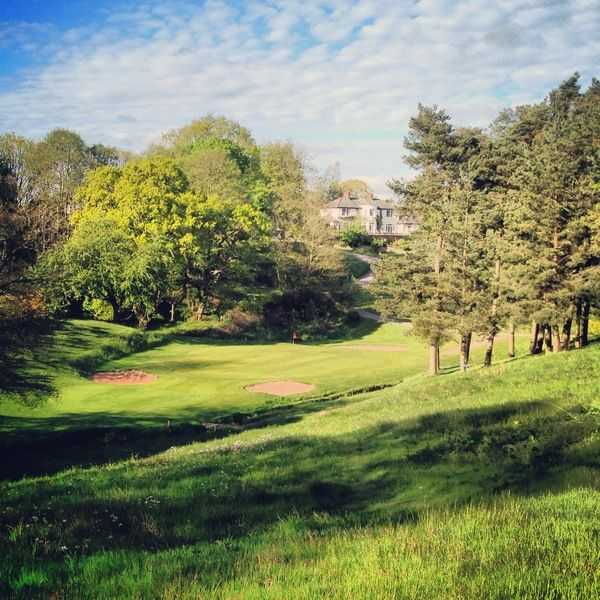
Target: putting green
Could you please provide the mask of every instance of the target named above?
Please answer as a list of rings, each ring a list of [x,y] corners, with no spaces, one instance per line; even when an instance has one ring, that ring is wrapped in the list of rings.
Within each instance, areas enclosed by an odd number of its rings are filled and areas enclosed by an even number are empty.
[[[109,383],[96,383],[69,368],[61,369],[61,360],[67,362],[87,350],[128,329],[117,326],[84,321],[71,321],[54,345],[48,349],[48,363],[57,366],[48,369],[58,394],[34,409],[9,402],[0,402],[0,431],[29,428],[56,429],[72,427],[114,425],[161,425],[167,421],[206,421],[236,412],[252,410],[284,401],[271,395],[247,391],[246,387],[270,381],[296,381],[314,385],[315,389],[305,395],[314,396],[377,384],[396,383],[408,376],[423,372],[427,365],[427,347],[410,333],[407,324],[371,324],[359,327],[355,337],[333,342],[293,345],[289,343],[228,343],[182,337],[168,344],[103,364],[100,371],[142,371],[158,377],[149,385],[117,385]],[[403,352],[390,352],[389,347],[402,348]],[[301,394],[293,396],[294,400],[303,398]]]

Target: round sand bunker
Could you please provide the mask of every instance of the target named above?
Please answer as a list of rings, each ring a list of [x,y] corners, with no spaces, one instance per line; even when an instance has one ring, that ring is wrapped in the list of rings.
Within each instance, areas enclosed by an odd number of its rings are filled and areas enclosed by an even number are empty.
[[[316,386],[312,384],[308,384],[292,381],[276,381],[246,386],[245,389],[250,392],[259,393],[263,393],[278,396],[285,396],[309,392],[314,390]]]
[[[127,371],[100,372],[93,375],[91,380],[97,383],[107,383],[121,385],[145,384],[153,382],[159,378],[155,375],[149,374],[142,371],[132,370]]]

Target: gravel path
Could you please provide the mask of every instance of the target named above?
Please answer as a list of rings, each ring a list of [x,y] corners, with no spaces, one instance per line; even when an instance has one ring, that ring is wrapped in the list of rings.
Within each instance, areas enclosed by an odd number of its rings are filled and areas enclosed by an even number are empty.
[[[372,320],[381,323],[386,321],[379,314],[374,311],[357,307],[355,309],[358,314],[364,319]],[[369,264],[371,267],[379,262],[379,258],[368,255],[356,253],[352,253],[353,256]],[[374,281],[374,274],[371,269],[368,273],[358,279],[357,282],[362,286],[367,287]]]

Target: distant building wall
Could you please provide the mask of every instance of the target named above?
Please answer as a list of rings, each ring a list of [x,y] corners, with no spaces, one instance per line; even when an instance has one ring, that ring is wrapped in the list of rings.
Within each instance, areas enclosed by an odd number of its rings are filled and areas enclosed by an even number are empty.
[[[376,199],[370,194],[351,195],[347,192],[342,196],[334,200],[321,209],[321,214],[327,221],[330,226],[340,231],[353,222],[360,222],[368,234],[387,238],[408,236],[418,228],[417,220],[399,216],[398,211],[398,206],[394,201]]]

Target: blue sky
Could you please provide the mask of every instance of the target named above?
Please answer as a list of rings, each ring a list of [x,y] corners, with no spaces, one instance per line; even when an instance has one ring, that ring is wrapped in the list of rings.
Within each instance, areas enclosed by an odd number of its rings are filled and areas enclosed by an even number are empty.
[[[260,142],[287,138],[299,144],[317,171],[339,161],[343,177],[362,177],[379,193],[388,179],[409,174],[403,162],[402,140],[418,102],[440,105],[448,110],[457,124],[487,125],[503,107],[540,100],[550,89],[578,69],[585,83],[600,73],[600,0],[325,0],[5,0],[0,2],[0,128],[39,138],[52,127],[63,126],[78,130],[88,142],[105,142],[141,151],[162,133],[208,113],[223,114],[249,127]]]

